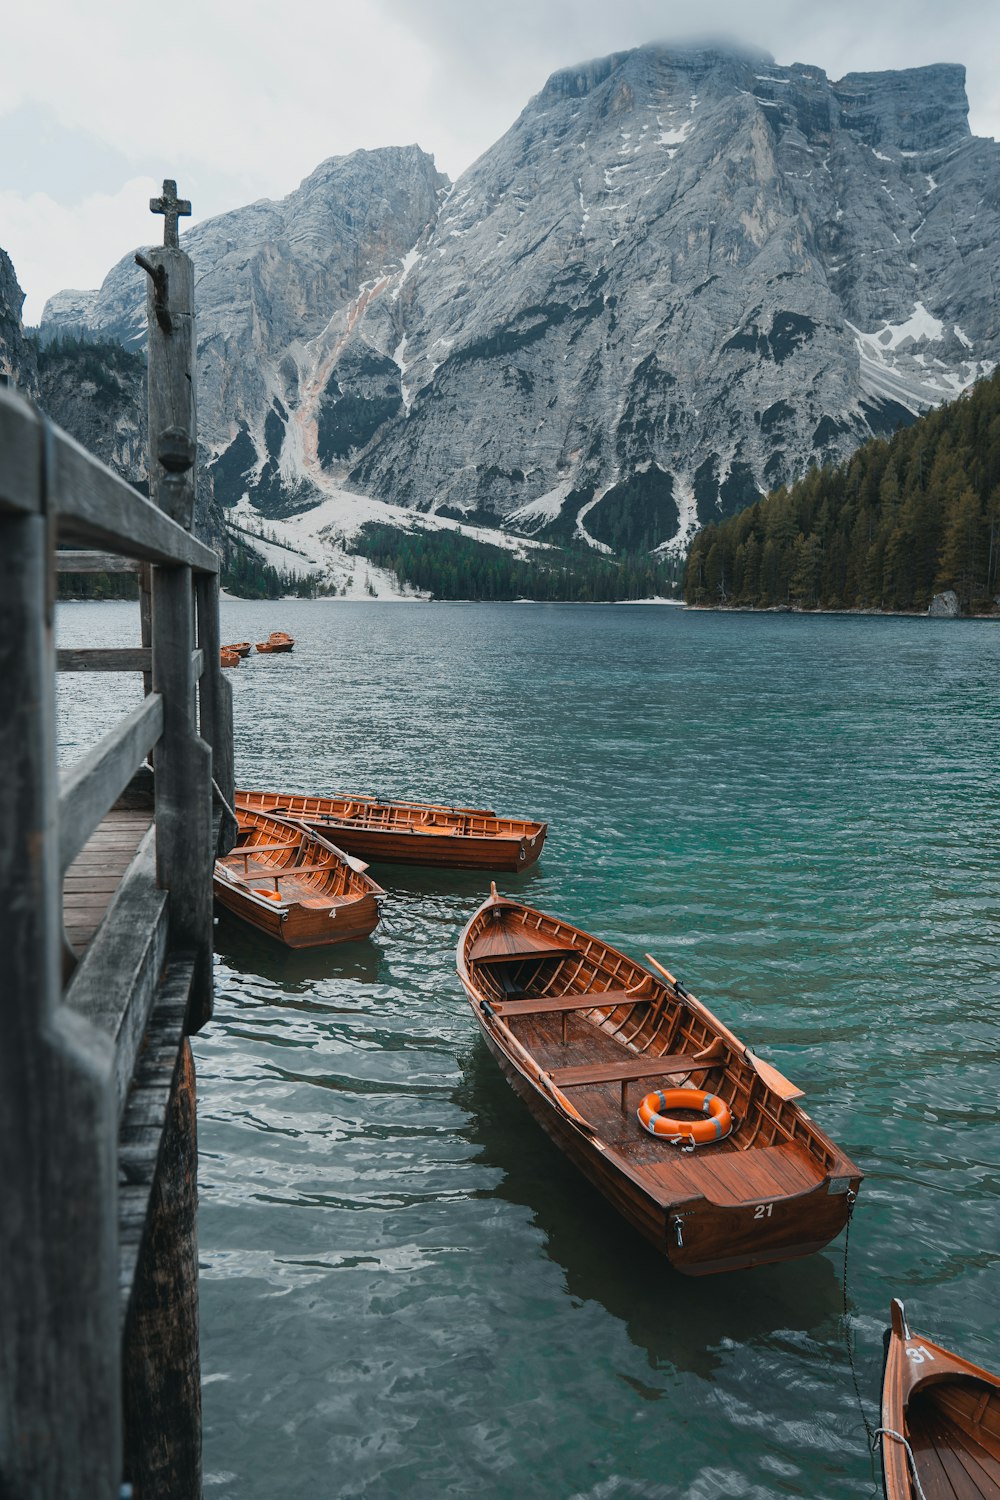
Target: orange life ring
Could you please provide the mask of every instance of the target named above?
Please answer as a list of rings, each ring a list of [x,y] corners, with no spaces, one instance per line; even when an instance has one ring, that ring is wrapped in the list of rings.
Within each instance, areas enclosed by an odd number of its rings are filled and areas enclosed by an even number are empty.
[[[638,1108],[638,1117],[642,1127],[651,1134],[675,1143],[688,1144],[693,1146],[723,1139],[731,1131],[733,1122],[730,1108],[721,1097],[699,1090],[680,1088],[664,1091],[655,1091],[644,1097]],[[664,1112],[670,1109],[698,1110],[708,1117],[697,1121],[679,1120],[668,1117]]]

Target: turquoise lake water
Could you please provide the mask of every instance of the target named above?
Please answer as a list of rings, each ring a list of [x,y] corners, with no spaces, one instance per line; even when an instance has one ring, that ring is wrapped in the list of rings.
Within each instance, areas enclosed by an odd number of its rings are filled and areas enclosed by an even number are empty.
[[[848,1286],[859,1386],[875,1426],[889,1298],[903,1296],[913,1328],[1000,1369],[998,801],[1000,626],[990,622],[699,613],[664,607],[279,603],[223,605],[223,639],[257,639],[280,627],[297,637],[291,656],[248,658],[232,680],[238,780],[249,786],[451,800],[550,821],[541,864],[498,885],[638,955],[653,952],[730,1026],[806,1091],[805,1108],[867,1173],[850,1231]],[[216,1017],[194,1042],[199,1080],[205,1496],[239,1500],[472,1496],[666,1500],[871,1496],[872,1470],[843,1336],[844,1238],[803,1261],[695,1281],[675,1273],[569,1168],[509,1091],[485,1048],[454,972],[460,926],[488,891],[488,876],[376,866],[390,899],[373,941],[304,955],[285,954],[228,917],[217,925]],[[64,680],[60,731],[67,751],[90,742],[139,687],[98,677]],[[137,642],[134,605],[62,605],[61,643]]]

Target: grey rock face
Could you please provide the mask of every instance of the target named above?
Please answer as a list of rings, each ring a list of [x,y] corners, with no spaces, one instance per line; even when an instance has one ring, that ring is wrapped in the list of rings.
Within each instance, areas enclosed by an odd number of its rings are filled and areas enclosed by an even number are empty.
[[[146,359],[112,344],[79,345],[64,343],[43,348],[39,357],[39,401],[50,417],[123,478],[145,490],[147,480]]]
[[[968,135],[963,69],[946,66],[829,81],[819,69],[711,50],[647,47],[553,77],[504,138],[460,179],[410,270],[369,307],[357,334],[396,356],[405,408],[354,462],[349,478],[362,489],[423,508],[500,512],[511,527],[554,537],[582,534],[599,543],[686,537],[695,526],[799,475],[810,462],[829,462],[962,388],[1000,356],[1000,332],[991,280],[998,270],[1000,149]]]
[[[17,385],[28,395],[37,395],[37,370],[35,350],[25,337],[21,315],[25,295],[19,285],[13,265],[7,253],[0,248],[0,382]]]
[[[944,618],[955,618],[961,614],[961,606],[957,593],[952,590],[948,590],[933,596],[927,612],[929,616]]]
[[[198,226],[183,237],[198,267],[201,412],[217,495],[229,504],[246,491],[271,513],[307,505],[339,487],[560,542],[578,538],[613,550],[682,545],[698,526],[853,448],[961,390],[1000,359],[1000,329],[994,287],[1000,267],[1000,147],[969,135],[963,68],[950,65],[829,80],[820,69],[717,48],[647,46],[558,73],[445,198],[431,159],[418,150],[360,153],[326,163],[281,204],[262,203]],[[90,322],[127,340],[142,337],[140,275],[125,261],[107,277]],[[65,315],[51,303],[45,322]]]
[[[262,201],[194,226],[180,241],[195,265],[199,355],[198,390],[200,442],[221,465],[215,473],[217,494],[227,503],[248,488],[279,509],[290,495],[315,496],[309,481],[309,438],[287,428],[306,391],[317,378],[325,384],[332,353],[357,315],[356,302],[366,282],[374,282],[396,265],[435,215],[447,180],[435,171],[432,158],[415,147],[357,152],[325,161],[281,202]],[[145,341],[145,278],[130,253],[109,274],[86,314],[89,329],[134,347]],[[51,298],[42,317],[46,335],[77,321],[84,306],[79,293]],[[321,355],[311,345],[323,339]]]

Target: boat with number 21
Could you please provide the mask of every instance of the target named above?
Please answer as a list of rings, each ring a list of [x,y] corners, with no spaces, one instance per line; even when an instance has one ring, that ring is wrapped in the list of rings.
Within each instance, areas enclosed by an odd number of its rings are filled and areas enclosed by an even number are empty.
[[[491,895],[466,924],[458,945],[457,970],[487,1045],[514,1090],[559,1148],[625,1219],[686,1275],[704,1275],[790,1259],[822,1249],[846,1226],[863,1173],[796,1103],[802,1092],[750,1050],[653,958],[654,974],[608,944],[562,920],[498,895],[494,884]]]

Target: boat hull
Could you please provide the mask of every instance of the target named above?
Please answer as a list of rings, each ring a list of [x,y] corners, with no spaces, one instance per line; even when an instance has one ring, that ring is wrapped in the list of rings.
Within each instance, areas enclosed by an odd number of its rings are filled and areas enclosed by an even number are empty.
[[[527,869],[538,860],[544,840],[544,832],[532,839],[525,837],[515,839],[487,838],[480,839],[443,832],[385,832],[352,828],[348,823],[311,818],[308,825],[355,856],[377,863],[407,864],[511,873]]]
[[[283,910],[261,899],[257,899],[217,876],[213,882],[214,896],[220,905],[255,928],[292,949],[312,948],[368,938],[379,923],[379,906],[374,896],[366,896],[343,906],[306,907],[300,904],[291,905]]]
[[[883,1485],[887,1500],[916,1500],[918,1493],[911,1470],[911,1455],[922,1491],[928,1497],[947,1497],[951,1500],[995,1500],[1000,1491],[1000,1377],[908,1329],[902,1302],[892,1300],[891,1327],[886,1337],[886,1359],[883,1380],[880,1436],[883,1468]]]
[[[491,896],[468,921],[458,943],[457,970],[477,1025],[508,1083],[566,1158],[683,1275],[704,1276],[802,1257],[825,1247],[847,1224],[862,1178],[860,1170],[796,1102],[802,1091],[754,1053],[653,959],[661,978],[604,942],[565,921],[498,895],[494,884]],[[712,1116],[724,1121],[714,1139],[692,1148],[685,1120],[653,1134],[641,1127],[637,1107],[644,1095],[666,1090],[674,1094],[669,1113],[703,1115],[710,1094]]]
[[[213,892],[217,903],[259,931],[293,949],[327,946],[368,937],[378,923],[383,891],[358,862],[357,866],[342,850],[298,824],[261,811],[238,807],[239,840],[230,852],[216,860],[213,873]]]
[[[511,873],[525,871],[537,862],[546,838],[547,824],[525,820],[501,819],[490,812],[417,803],[378,803],[364,799],[328,798],[305,795],[240,791],[236,796],[242,805],[293,817],[350,854],[373,863],[387,863]],[[355,808],[354,816],[344,816],[345,807]],[[384,815],[385,827],[371,826]]]
[[[831,1194],[825,1183],[795,1200],[753,1199],[727,1208],[701,1198],[681,1197],[669,1202],[658,1200],[633,1178],[624,1175],[615,1161],[595,1145],[591,1137],[552,1105],[547,1095],[532,1081],[481,1023],[480,1030],[504,1077],[548,1137],[621,1216],[680,1272],[690,1276],[706,1276],[799,1258],[825,1248],[846,1226],[851,1200],[846,1182],[843,1191]]]

